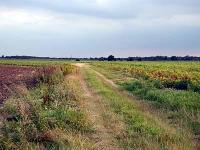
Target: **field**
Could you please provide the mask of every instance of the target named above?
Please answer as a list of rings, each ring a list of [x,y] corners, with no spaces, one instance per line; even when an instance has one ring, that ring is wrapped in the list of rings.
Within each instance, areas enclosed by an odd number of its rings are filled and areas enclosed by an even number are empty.
[[[0,60],[0,100],[2,103],[0,109],[0,149],[88,149],[107,149],[111,150],[124,149],[151,149],[155,150],[166,149],[180,150],[200,149],[200,62],[78,62],[71,62],[47,60],[32,60],[28,61],[20,60]]]
[[[37,69],[36,68],[28,67],[20,67],[4,65],[0,65],[0,99],[0,103],[11,95],[15,90],[21,86],[26,85],[24,86],[30,87],[34,86],[36,84],[36,80],[38,75],[37,73]]]

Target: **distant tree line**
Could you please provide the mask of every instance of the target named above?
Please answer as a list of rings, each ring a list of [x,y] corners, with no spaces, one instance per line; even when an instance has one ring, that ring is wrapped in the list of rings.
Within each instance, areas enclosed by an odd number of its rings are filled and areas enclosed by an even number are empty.
[[[116,58],[112,55],[111,55],[107,57],[101,57],[97,58],[99,57],[91,58],[83,58],[80,60],[86,60],[84,59],[88,60],[101,61],[200,61],[200,57],[196,56],[183,56],[185,57],[179,56],[158,56],[142,57],[134,57],[120,58]]]
[[[48,60],[50,59],[55,60],[53,59],[62,60],[72,60],[79,61],[83,60],[88,61],[200,61],[200,57],[196,56],[183,56],[185,57],[179,56],[159,56],[141,57],[134,57],[120,58],[116,58],[112,55],[111,55],[107,57],[99,57],[91,58],[93,57],[87,58],[61,58],[45,57],[27,56],[6,56],[2,55],[0,58],[1,59],[44,59],[42,60],[48,59]]]
[[[194,56],[183,56],[185,57],[177,56],[169,56],[171,57],[167,56],[152,56],[150,57],[129,57],[125,60],[130,61],[200,61],[200,57]]]
[[[73,59],[74,60],[78,58],[63,58],[49,57],[44,57],[30,56],[6,56],[2,55],[0,58],[1,59],[45,59],[43,60],[48,59],[46,60],[53,59]]]

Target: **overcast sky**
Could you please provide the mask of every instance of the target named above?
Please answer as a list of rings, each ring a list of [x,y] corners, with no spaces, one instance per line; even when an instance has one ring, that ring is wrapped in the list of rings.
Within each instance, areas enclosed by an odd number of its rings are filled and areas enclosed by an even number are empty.
[[[29,55],[40,56],[63,57],[78,57],[105,56],[112,54],[119,57],[136,56],[165,55],[196,55],[200,56],[200,0],[0,0],[0,55]]]

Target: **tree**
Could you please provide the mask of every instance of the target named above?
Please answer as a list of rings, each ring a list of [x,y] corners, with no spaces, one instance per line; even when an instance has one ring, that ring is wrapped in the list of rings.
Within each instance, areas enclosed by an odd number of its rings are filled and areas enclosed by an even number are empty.
[[[133,57],[129,57],[128,56],[127,61],[133,61],[134,60]]]
[[[115,57],[113,55],[109,55],[111,56],[108,56],[108,61],[115,61]]]
[[[179,59],[175,56],[172,56],[171,59],[173,61],[175,61]]]
[[[101,57],[97,60],[101,61],[104,61],[104,57]]]

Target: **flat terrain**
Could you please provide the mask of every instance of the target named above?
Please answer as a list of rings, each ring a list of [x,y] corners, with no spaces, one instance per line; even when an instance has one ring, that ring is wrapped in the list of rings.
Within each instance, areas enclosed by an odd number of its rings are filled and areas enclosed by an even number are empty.
[[[98,72],[99,72],[111,80],[115,83],[122,89],[126,91],[131,95],[137,99],[137,103],[142,106],[139,110],[148,110],[148,112],[161,119],[165,122],[169,122],[167,126],[171,126],[179,130],[187,135],[190,135],[193,140],[199,143],[200,139],[200,73],[200,62],[93,62],[95,63],[90,63],[91,67]]]
[[[191,150],[200,148],[200,122],[199,118],[200,106],[199,79],[200,67],[198,62],[178,62],[177,64],[173,62],[85,62],[75,63],[60,61],[61,62],[45,61],[5,61],[0,63],[7,64],[14,64],[18,66],[1,65],[0,78],[0,83],[6,87],[1,89],[1,93],[5,95],[3,104],[0,110],[0,149],[22,149],[26,148],[31,149],[89,149],[115,150],[120,149],[175,150]],[[13,92],[16,87],[22,85],[26,87],[35,87],[31,89],[28,88],[25,94],[14,95],[8,98]],[[45,66],[43,70],[39,70],[36,66]],[[30,67],[22,67],[27,64]],[[35,84],[37,80],[41,84]]]
[[[36,81],[37,71],[38,69],[31,67],[26,67],[14,66],[4,65],[0,65],[0,103],[4,100],[8,98],[11,94],[13,92],[14,92],[16,87],[23,86],[30,87],[34,85],[35,85]]]

